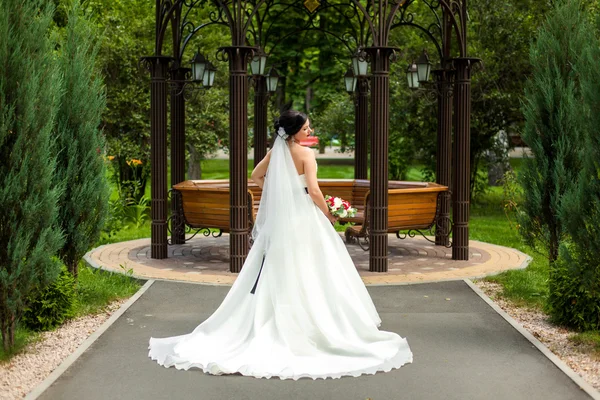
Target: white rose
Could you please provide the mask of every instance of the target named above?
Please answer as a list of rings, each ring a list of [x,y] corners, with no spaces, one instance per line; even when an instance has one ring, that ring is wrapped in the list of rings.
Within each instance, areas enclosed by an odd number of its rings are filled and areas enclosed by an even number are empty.
[[[340,207],[342,204],[342,200],[338,197],[337,196],[334,200],[334,206],[336,209]]]
[[[347,217],[348,214],[346,209],[342,209],[342,211],[340,215],[341,218],[343,218]]]

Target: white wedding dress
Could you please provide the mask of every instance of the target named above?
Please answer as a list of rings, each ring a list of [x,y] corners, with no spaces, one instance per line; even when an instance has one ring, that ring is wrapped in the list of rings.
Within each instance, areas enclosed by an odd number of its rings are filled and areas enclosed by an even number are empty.
[[[303,377],[318,378],[336,378],[387,371],[413,361],[407,341],[396,333],[378,330],[381,320],[340,236],[306,192],[306,177],[297,174],[287,143],[277,136],[272,152],[253,235],[254,241],[244,265],[232,287],[216,311],[189,334],[165,338],[150,338],[149,357],[166,367],[181,369],[197,368],[214,375],[238,373],[259,378],[299,379]]]

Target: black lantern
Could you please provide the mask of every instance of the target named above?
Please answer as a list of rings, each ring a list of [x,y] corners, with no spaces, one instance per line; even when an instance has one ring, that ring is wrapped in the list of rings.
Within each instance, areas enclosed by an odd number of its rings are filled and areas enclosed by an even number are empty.
[[[352,58],[352,68],[355,76],[366,76],[367,74],[368,67],[368,63],[366,59],[366,54],[363,54],[365,53],[358,51]]]
[[[196,82],[203,82],[204,74],[207,65],[207,61],[205,57],[198,51],[197,51],[191,62],[192,72],[192,80]]]
[[[252,60],[250,64],[252,75],[264,75],[265,68],[266,66],[267,56],[262,49],[259,49],[256,53]]]
[[[206,66],[203,78],[202,85],[207,88],[213,87],[215,75],[217,70],[215,66],[209,61]]]
[[[410,63],[407,69],[407,75],[408,85],[410,89],[416,89],[419,87],[418,70],[417,65],[414,63]]]
[[[344,76],[345,85],[346,87],[346,91],[350,94],[354,93],[356,88],[357,80],[356,76],[351,68],[349,68]]]
[[[277,90],[278,81],[280,77],[280,76],[277,72],[272,66],[266,76],[266,83],[268,92],[273,93]]]
[[[421,55],[416,62],[417,67],[418,81],[421,82],[425,82],[429,81],[431,66],[427,53],[424,49]]]

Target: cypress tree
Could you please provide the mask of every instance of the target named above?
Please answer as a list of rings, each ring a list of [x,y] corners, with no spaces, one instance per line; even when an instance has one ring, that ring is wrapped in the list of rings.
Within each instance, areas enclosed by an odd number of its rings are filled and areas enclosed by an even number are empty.
[[[569,239],[561,248],[559,260],[556,271],[551,278],[550,285],[552,289],[549,300],[550,312],[554,320],[558,323],[570,326],[580,330],[600,330],[600,261],[597,256],[600,252],[600,85],[600,72],[597,66],[600,55],[600,42],[596,36],[592,24],[584,20],[581,28],[586,30],[589,39],[587,48],[582,52],[582,59],[575,68],[580,78],[583,96],[581,116],[585,127],[585,134],[582,140],[585,150],[582,154],[583,166],[575,186],[565,193],[559,211],[559,215]]]
[[[558,256],[559,246],[564,237],[564,229],[558,215],[562,196],[574,187],[581,167],[580,152],[582,148],[581,140],[584,129],[582,116],[580,80],[575,69],[590,38],[584,26],[579,1],[560,0],[555,2],[553,9],[540,29],[537,41],[531,45],[530,57],[533,73],[526,85],[523,109],[526,124],[522,136],[534,155],[524,160],[523,168],[518,179],[524,190],[525,195],[518,218],[521,227],[520,231],[527,242],[534,247],[541,245],[547,252],[552,274],[552,267]]]
[[[52,135],[60,97],[61,83],[53,56],[53,44],[49,38],[53,9],[46,0],[0,0],[0,40],[0,314],[0,327],[5,351],[14,345],[15,328],[24,308],[24,303],[32,290],[45,285],[55,279],[60,271],[60,265],[54,257],[62,244],[62,235],[56,227],[58,190],[53,182],[56,159]]]
[[[96,69],[96,61],[99,48],[95,27],[83,15],[79,1],[74,0],[68,13],[68,21],[59,56],[59,66],[63,79],[63,95],[57,120],[59,156],[57,162],[56,181],[65,187],[59,202],[59,220],[65,236],[65,243],[59,253],[60,257],[73,275],[77,276],[79,262],[87,250],[97,241],[107,212],[109,191],[103,159],[104,142],[100,128],[101,115],[105,107],[105,97],[103,83]]]

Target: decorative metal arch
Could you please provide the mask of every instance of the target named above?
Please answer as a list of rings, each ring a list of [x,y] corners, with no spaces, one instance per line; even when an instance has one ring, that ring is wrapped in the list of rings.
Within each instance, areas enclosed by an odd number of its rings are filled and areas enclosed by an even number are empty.
[[[455,138],[452,158],[447,150],[451,141],[445,141],[446,164],[454,158],[453,191],[453,212],[454,220],[453,259],[468,259],[469,170],[470,92],[471,67],[476,60],[467,56],[467,0],[422,0],[434,14],[436,22],[427,27],[418,26],[409,8],[416,0],[348,0],[348,5],[323,0],[318,8],[324,10],[328,8],[350,10],[341,13],[342,17],[351,20],[354,15],[360,22],[356,45],[366,51],[371,65],[371,184],[372,208],[370,214],[371,238],[370,271],[387,272],[387,199],[389,96],[389,64],[397,49],[388,44],[391,30],[401,26],[411,26],[421,30],[434,42],[442,61],[442,70],[436,73],[439,91],[446,94],[438,97],[438,134],[448,139],[453,125]],[[152,249],[152,258],[165,258],[167,253],[166,204],[166,105],[168,90],[167,78],[173,67],[184,73],[181,63],[181,58],[192,37],[203,28],[213,25],[228,26],[231,34],[231,46],[221,48],[221,59],[229,62],[230,78],[230,139],[231,151],[230,164],[231,214],[230,243],[232,272],[240,272],[248,250],[246,193],[247,189],[247,101],[248,95],[247,62],[256,48],[251,45],[262,45],[262,25],[266,20],[269,9],[282,4],[286,7],[297,7],[300,1],[286,0],[156,0],[156,32],[155,55],[144,60],[151,74]],[[171,118],[172,132],[183,129],[183,103],[173,100],[182,96],[172,96]],[[209,14],[209,20],[200,24],[193,23],[189,18],[192,8],[210,4],[217,8]],[[163,43],[169,22],[172,26],[174,57],[162,56]],[[459,56],[450,58],[452,37],[456,40]],[[447,92],[453,84],[451,95]]]

